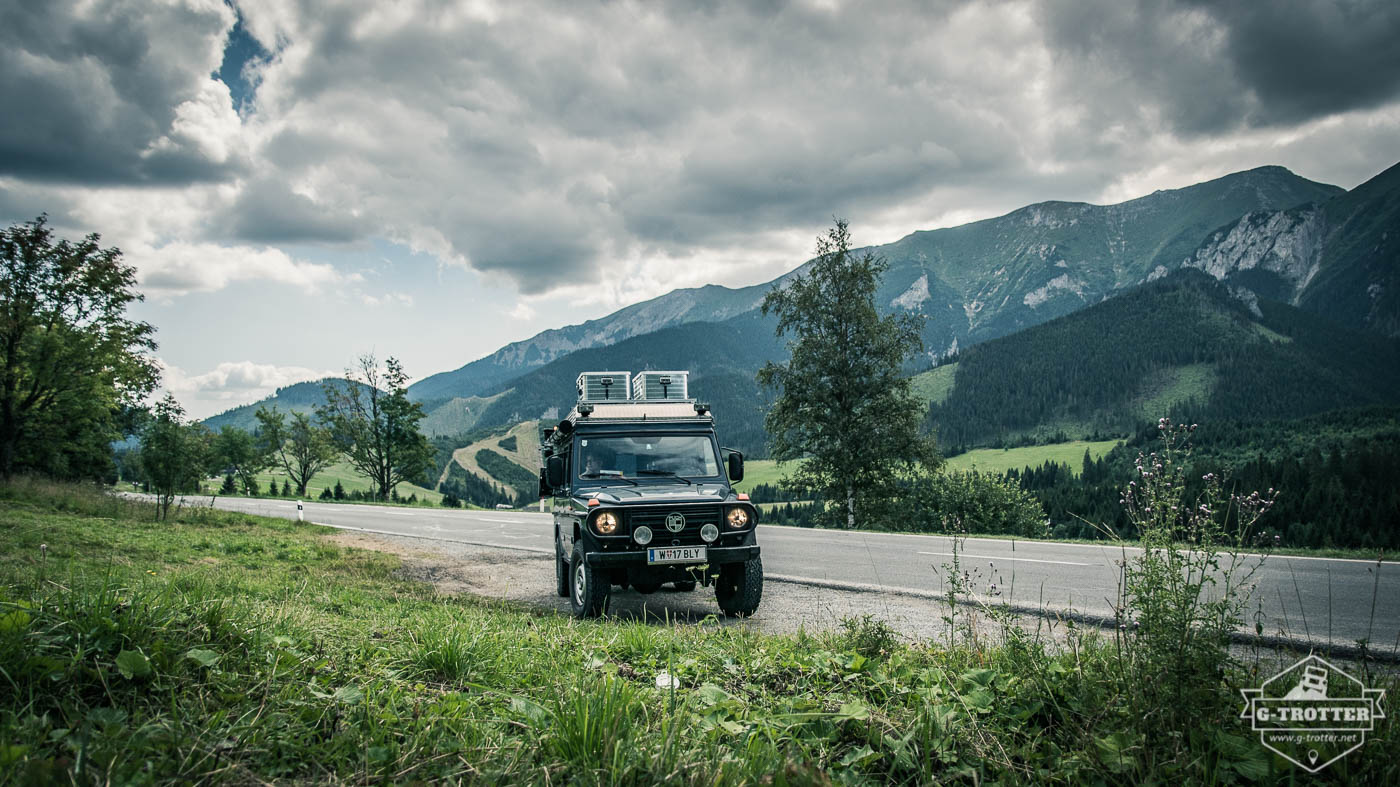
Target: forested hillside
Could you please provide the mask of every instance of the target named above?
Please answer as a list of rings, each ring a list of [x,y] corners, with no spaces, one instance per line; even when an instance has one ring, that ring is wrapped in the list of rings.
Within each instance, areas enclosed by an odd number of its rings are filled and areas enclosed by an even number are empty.
[[[947,447],[992,446],[1062,436],[1069,438],[1132,433],[1140,424],[1169,412],[1189,413],[1201,420],[1299,417],[1332,409],[1400,401],[1400,344],[1375,335],[1351,333],[1315,315],[1281,304],[1259,300],[1256,313],[1215,280],[1189,269],[1071,315],[967,350],[959,356],[953,386],[943,401],[930,404],[928,420]]]
[[[1279,489],[1280,495],[1272,510],[1261,519],[1253,540],[1258,547],[1307,547],[1400,548],[1400,452],[1400,407],[1373,407],[1330,412],[1300,419],[1202,421],[1193,435],[1193,470],[1187,474],[1190,495],[1198,491],[1203,473],[1225,471],[1229,488],[1244,490]],[[1077,479],[1066,465],[1048,465],[1011,472],[1007,476],[1035,495],[1045,508],[1054,537],[1103,538],[1108,531],[1133,536],[1119,499],[1132,474],[1134,456],[1157,448],[1157,429],[1146,425],[1126,443],[1094,461],[1085,460]]]

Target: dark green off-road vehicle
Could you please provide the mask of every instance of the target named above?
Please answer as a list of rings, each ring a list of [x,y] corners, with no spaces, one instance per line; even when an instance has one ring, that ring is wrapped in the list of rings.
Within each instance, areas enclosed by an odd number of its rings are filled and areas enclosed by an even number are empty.
[[[541,497],[553,500],[557,593],[569,598],[576,617],[593,617],[605,612],[613,586],[651,593],[670,582],[677,590],[692,591],[699,585],[714,587],[719,607],[730,616],[751,616],[761,601],[763,573],[755,531],[758,514],[746,495],[734,493],[730,483],[743,479],[743,454],[719,447],[708,406],[687,398],[686,372],[641,372],[632,381],[628,372],[588,372],[578,376],[579,400],[567,417],[542,432]]]

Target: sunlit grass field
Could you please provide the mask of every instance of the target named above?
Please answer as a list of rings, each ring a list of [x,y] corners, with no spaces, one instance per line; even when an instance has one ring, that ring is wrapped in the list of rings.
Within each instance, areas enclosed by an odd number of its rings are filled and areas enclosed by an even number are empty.
[[[976,449],[947,459],[945,467],[950,470],[976,470],[983,473],[1002,474],[1011,469],[1021,470],[1028,466],[1037,467],[1048,461],[1068,465],[1075,476],[1081,473],[1085,450],[1096,460],[1117,445],[1118,440],[1092,441],[1076,440],[1062,443],[1001,449]]]
[[[945,469],[964,471],[974,469],[985,473],[1002,474],[1011,469],[1020,470],[1028,466],[1037,467],[1048,461],[1067,464],[1076,476],[1081,472],[1084,454],[1087,449],[1095,460],[1118,444],[1118,440],[1090,441],[1077,440],[1061,443],[1005,449],[977,449],[946,459]],[[781,464],[772,460],[745,460],[745,479],[734,486],[740,491],[749,492],[756,486],[763,484],[776,485],[793,468],[788,464]]]
[[[356,491],[369,492],[372,486],[369,480],[356,472],[351,464],[342,461],[332,465],[316,475],[308,486],[308,499],[317,499],[324,489],[333,489],[338,480],[346,492]],[[413,484],[405,482],[398,485],[397,490],[400,497],[405,499],[412,495],[417,495],[418,499],[435,505],[439,503],[442,497],[441,493]],[[280,493],[281,486],[284,481],[290,483],[288,476],[282,470],[269,470],[258,474],[256,478],[262,493],[266,496],[269,481],[275,482]],[[216,489],[223,478],[210,480]],[[295,484],[291,486],[295,494]]]

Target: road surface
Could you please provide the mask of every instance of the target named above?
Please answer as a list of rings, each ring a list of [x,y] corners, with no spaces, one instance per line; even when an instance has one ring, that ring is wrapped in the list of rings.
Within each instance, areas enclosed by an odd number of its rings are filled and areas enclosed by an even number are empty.
[[[1366,638],[1374,649],[1390,651],[1400,646],[1400,564],[1392,562],[1271,555],[1255,575],[1256,597],[1250,604],[1248,628],[1252,631],[1258,609],[1265,634],[1318,643],[1349,645]],[[944,536],[820,530],[759,525],[765,576],[773,580],[872,591],[872,607],[879,604],[879,592],[934,597],[945,592],[946,567],[953,562],[954,540]],[[964,538],[958,546],[960,564],[978,595],[1027,608],[1077,612],[1091,616],[1110,617],[1121,575],[1120,560],[1138,554],[1135,548],[1054,542]],[[457,542],[552,554],[552,522],[550,514],[513,511],[477,511],[303,502],[305,521],[350,530]],[[213,503],[219,508],[282,518],[297,518],[296,501],[218,497]],[[539,584],[553,588],[552,567],[540,575]],[[209,498],[191,498],[186,504],[208,504]]]

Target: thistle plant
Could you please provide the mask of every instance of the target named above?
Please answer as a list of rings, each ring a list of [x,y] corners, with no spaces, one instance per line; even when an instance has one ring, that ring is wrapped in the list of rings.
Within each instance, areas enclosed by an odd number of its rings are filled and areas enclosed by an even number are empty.
[[[1211,471],[1189,486],[1187,466],[1191,455],[1190,436],[1197,426],[1174,424],[1164,417],[1159,422],[1160,449],[1138,455],[1133,479],[1124,490],[1120,502],[1140,537],[1141,553],[1124,561],[1123,595],[1117,611],[1126,671],[1136,676],[1135,685],[1141,687],[1144,717],[1188,713],[1198,705],[1190,694],[1216,685],[1229,660],[1229,637],[1242,623],[1252,590],[1252,579],[1266,557],[1242,552],[1255,525],[1278,498],[1275,490],[1243,494],[1230,491],[1226,479]]]

